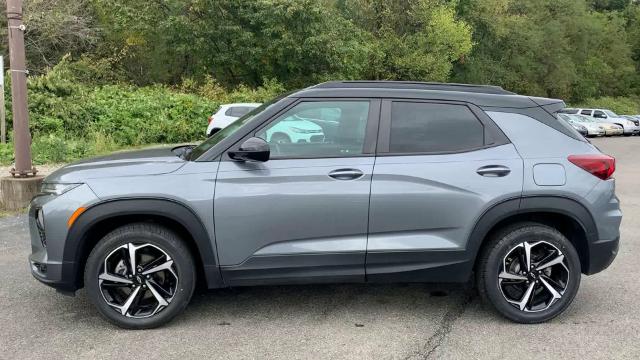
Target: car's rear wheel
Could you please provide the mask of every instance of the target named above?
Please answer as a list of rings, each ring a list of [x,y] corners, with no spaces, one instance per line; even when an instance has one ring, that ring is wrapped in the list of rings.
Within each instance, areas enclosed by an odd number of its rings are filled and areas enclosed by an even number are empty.
[[[124,226],[113,231],[100,240],[87,259],[84,280],[89,298],[105,318],[120,327],[132,329],[141,329],[152,328],[165,324],[185,309],[193,293],[195,285],[195,270],[190,252],[180,238],[170,230],[158,225],[143,223],[138,223]]]
[[[514,321],[522,323],[537,323],[549,320],[560,314],[569,306],[578,290],[581,276],[581,269],[578,254],[569,240],[554,228],[540,224],[528,222],[510,226],[495,234],[481,252],[477,269],[477,283],[480,294],[484,300],[492,304],[499,313]]]

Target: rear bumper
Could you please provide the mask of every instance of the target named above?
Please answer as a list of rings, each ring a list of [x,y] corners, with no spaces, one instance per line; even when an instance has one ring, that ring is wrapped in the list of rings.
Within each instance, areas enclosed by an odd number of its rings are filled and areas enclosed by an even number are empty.
[[[590,275],[603,271],[612,263],[618,254],[619,244],[619,237],[612,240],[600,240],[590,244],[590,251],[589,268],[585,270],[585,274]]]

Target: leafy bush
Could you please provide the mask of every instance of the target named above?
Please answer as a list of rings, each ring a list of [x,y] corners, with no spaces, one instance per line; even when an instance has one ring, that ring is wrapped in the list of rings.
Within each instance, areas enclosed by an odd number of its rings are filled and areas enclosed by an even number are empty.
[[[29,79],[28,94],[31,133],[33,138],[32,151],[35,164],[64,162],[124,148],[155,144],[168,144],[200,141],[205,138],[206,120],[223,102],[263,102],[285,91],[282,85],[274,80],[264,80],[265,85],[254,89],[242,86],[232,90],[225,89],[210,78],[200,84],[186,79],[181,86],[176,88],[160,85],[140,87],[124,84],[101,85],[97,83],[87,83],[89,69],[84,63],[71,62],[70,58],[64,58],[60,63],[46,73]],[[12,144],[0,147],[0,163],[10,163],[12,159]],[[78,71],[79,67],[87,71]]]
[[[600,97],[602,98],[588,99],[579,104],[575,105],[575,107],[598,108],[608,109],[618,114],[640,114],[640,98],[634,97]]]
[[[13,144],[9,143],[4,144],[0,143],[0,164],[9,164],[13,162],[14,158],[13,151],[14,151],[13,146]],[[7,174],[2,174],[5,175]]]

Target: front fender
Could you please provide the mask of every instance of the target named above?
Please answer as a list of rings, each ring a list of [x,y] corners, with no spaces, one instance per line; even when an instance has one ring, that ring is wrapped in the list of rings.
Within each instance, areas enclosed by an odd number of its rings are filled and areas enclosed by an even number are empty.
[[[104,201],[91,206],[80,215],[68,232],[63,255],[65,265],[63,269],[63,278],[73,278],[78,289],[81,285],[83,270],[86,259],[90,251],[99,239],[90,238],[89,234],[99,227],[106,224],[111,220],[120,219],[129,216],[149,216],[168,219],[181,225],[189,234],[193,240],[197,253],[193,256],[198,256],[201,263],[206,282],[209,288],[216,288],[224,286],[218,265],[216,252],[212,240],[201,220],[193,210],[186,205],[174,200],[153,198],[129,198]]]

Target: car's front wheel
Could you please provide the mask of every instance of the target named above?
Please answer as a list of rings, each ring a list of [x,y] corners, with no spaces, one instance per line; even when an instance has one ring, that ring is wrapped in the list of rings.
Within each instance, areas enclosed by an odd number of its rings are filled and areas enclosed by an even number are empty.
[[[512,320],[521,323],[538,323],[552,319],[564,311],[571,303],[578,290],[581,276],[581,268],[578,254],[569,240],[554,228],[541,224],[528,222],[512,225],[495,234],[481,252],[477,269],[477,284],[480,294],[484,300],[492,304],[499,313]]]
[[[139,223],[124,226],[113,231],[100,240],[88,257],[85,269],[84,283],[90,299],[105,318],[120,327],[132,329],[141,329],[152,328],[165,324],[185,309],[193,293],[195,285],[195,270],[191,254],[181,239],[173,232],[159,225],[143,223]]]

